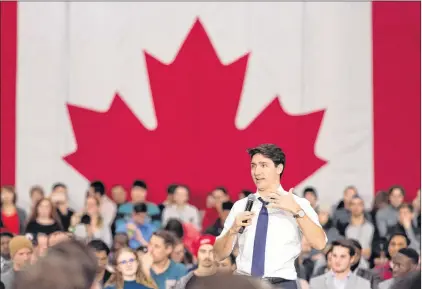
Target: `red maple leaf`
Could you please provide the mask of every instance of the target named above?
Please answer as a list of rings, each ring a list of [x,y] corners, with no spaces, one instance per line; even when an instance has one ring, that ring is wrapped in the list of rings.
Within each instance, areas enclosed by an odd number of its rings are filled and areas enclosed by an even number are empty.
[[[202,24],[197,19],[173,63],[166,65],[145,52],[146,61],[157,121],[157,128],[151,132],[143,126],[117,93],[108,111],[98,112],[70,105],[68,108],[78,146],[76,151],[63,159],[89,180],[101,179],[108,187],[115,184],[122,184],[127,187],[136,179],[144,179],[149,186],[149,200],[153,202],[161,202],[164,198],[167,186],[174,182],[187,184],[192,190],[192,202],[200,207],[204,205],[205,195],[217,186],[226,186],[233,197],[237,195],[241,189],[254,188],[250,174],[250,161],[246,149],[262,143],[276,143],[286,152],[286,168],[282,180],[283,185],[287,188],[297,185],[326,163],[314,155],[314,146],[324,111],[320,111],[300,116],[292,116],[283,111],[276,97],[245,130],[236,129],[235,120],[243,84],[248,58],[248,54],[228,65],[222,65]]]

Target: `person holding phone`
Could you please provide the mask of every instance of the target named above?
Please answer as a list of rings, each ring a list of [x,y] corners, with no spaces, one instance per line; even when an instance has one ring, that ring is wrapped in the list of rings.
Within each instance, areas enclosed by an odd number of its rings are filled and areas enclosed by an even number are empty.
[[[53,185],[52,192],[50,197],[52,201],[56,207],[58,215],[60,219],[64,230],[67,231],[70,225],[70,221],[72,216],[73,216],[74,212],[73,210],[69,208],[67,187],[65,184],[61,183],[57,183]]]
[[[69,231],[74,233],[76,237],[90,241],[94,239],[100,239],[104,241],[108,246],[112,246],[112,237],[110,228],[104,222],[100,213],[100,204],[97,198],[89,195],[86,199],[85,211],[82,213],[74,214],[71,219],[71,224],[69,228]]]

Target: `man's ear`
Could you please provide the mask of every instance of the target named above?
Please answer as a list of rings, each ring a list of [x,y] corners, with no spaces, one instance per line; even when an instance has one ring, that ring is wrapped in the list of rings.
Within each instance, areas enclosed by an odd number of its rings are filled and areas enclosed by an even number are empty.
[[[276,169],[277,169],[277,173],[280,175],[281,175],[284,169],[284,166],[281,164],[279,164]]]

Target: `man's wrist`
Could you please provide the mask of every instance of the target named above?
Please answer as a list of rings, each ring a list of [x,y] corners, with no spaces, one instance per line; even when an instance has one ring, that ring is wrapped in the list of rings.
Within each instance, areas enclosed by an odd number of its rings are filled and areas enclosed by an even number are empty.
[[[300,211],[303,209],[297,204],[292,208],[291,212],[294,216],[295,215]]]
[[[230,235],[237,235],[239,230],[240,229],[230,228],[228,232]]]

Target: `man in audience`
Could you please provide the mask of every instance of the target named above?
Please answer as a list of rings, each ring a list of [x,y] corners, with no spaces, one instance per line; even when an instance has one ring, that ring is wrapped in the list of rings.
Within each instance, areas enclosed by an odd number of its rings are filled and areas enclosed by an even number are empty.
[[[29,240],[24,236],[14,236],[11,240],[9,244],[9,249],[11,258],[13,263],[12,268],[5,273],[1,275],[1,279],[5,286],[5,289],[11,289],[14,281],[16,277],[25,266],[29,265],[31,260],[31,256],[33,252],[33,246],[30,240]],[[26,288],[31,288],[30,286]]]
[[[160,230],[153,233],[148,248],[148,253],[144,254],[142,261],[143,268],[146,274],[150,274],[153,279],[156,283],[159,289],[168,289],[173,288],[176,284],[187,272],[185,266],[181,264],[177,264],[169,258],[176,243],[176,238],[174,234],[164,230]]]
[[[403,248],[398,251],[396,255],[392,258],[393,266],[393,278],[385,281],[379,284],[379,289],[389,289],[399,278],[403,278],[409,273],[418,270],[419,255],[414,249],[410,248]]]
[[[229,254],[231,255],[227,258],[217,263],[218,268],[218,272],[224,274],[232,274],[235,272],[236,268],[236,258],[233,254]]]
[[[213,246],[215,242],[215,236],[207,235],[202,235],[195,243],[194,248],[195,252],[193,252],[197,258],[198,262],[198,265],[196,269],[185,276],[180,280],[176,286],[176,288],[182,289],[187,288],[194,288],[201,285],[208,280],[207,278],[216,274],[217,272],[217,265],[214,258],[214,250]]]
[[[119,213],[125,216],[126,219],[131,217],[133,210],[133,205],[140,203],[145,203],[147,207],[147,211],[148,221],[152,223],[157,229],[161,227],[160,210],[157,205],[147,201],[147,184],[143,181],[139,180],[135,180],[132,186],[131,191],[131,203],[127,203],[120,206],[118,212]],[[119,220],[116,224],[118,227],[122,221]]]
[[[107,197],[105,187],[103,183],[99,181],[95,181],[90,184],[89,190],[89,194],[94,196],[99,200],[100,204],[100,210],[104,225],[111,227],[112,224],[114,220],[117,210],[116,204],[111,200]]]
[[[116,229],[116,233],[122,233],[126,234],[129,238],[129,245],[132,249],[136,249],[140,246],[147,246],[150,239],[153,233],[157,229],[151,223],[146,222],[147,212],[147,205],[144,203],[137,203],[133,207],[132,219],[125,223],[121,223]]]
[[[97,267],[96,278],[95,277],[96,282],[102,286],[108,281],[112,273],[112,272],[109,271],[107,267],[110,250],[106,244],[101,240],[97,239],[93,240],[88,243],[88,247],[92,248],[94,251],[97,259],[98,265]]]
[[[355,249],[355,255],[352,262],[351,271],[355,273],[358,276],[363,278],[367,280],[371,283],[371,288],[373,289],[377,289],[378,285],[381,281],[381,277],[375,272],[369,269],[369,264],[365,258],[361,257],[362,247],[358,240],[353,239],[349,239],[349,240],[353,245]]]
[[[3,273],[7,271],[11,268],[12,264],[11,258],[10,255],[9,244],[12,238],[13,238],[13,234],[12,234],[8,232],[3,232],[1,233],[0,234],[0,244],[1,242],[0,252],[1,268],[0,272]]]
[[[167,221],[173,218],[178,219],[184,223],[192,224],[197,230],[201,230],[201,224],[199,218],[199,213],[197,208],[193,206],[188,203],[189,199],[189,188],[183,185],[178,185],[175,190],[173,198],[174,204],[166,207],[163,212],[162,219],[163,225],[166,225]]]
[[[405,192],[403,188],[399,186],[393,186],[389,191],[389,206],[383,208],[379,210],[376,214],[376,223],[380,237],[387,237],[388,228],[393,227],[397,224],[398,220],[398,207],[402,204],[404,200]]]
[[[346,227],[348,226],[350,219],[350,204],[352,199],[356,194],[357,196],[357,191],[356,187],[352,186],[347,186],[343,193],[343,200],[334,208],[332,217],[334,225],[338,230],[340,234],[344,236],[345,234]]]
[[[15,281],[15,285],[14,289],[100,289],[100,286],[95,282],[95,278],[97,270],[97,261],[92,251],[84,244],[75,240],[65,241],[50,248],[48,254],[43,258],[39,260],[36,266],[31,266],[26,270],[22,271],[19,276]]]
[[[126,191],[122,185],[116,185],[111,188],[111,194],[112,198],[116,205],[116,209],[117,211],[111,226],[111,231],[113,236],[115,235],[116,227],[116,222],[122,219],[124,220],[126,216],[124,214],[120,213],[119,212],[120,207],[125,204],[127,203],[127,193]]]
[[[67,187],[65,184],[61,183],[55,183],[52,188],[52,191],[50,197],[53,203],[56,207],[57,212],[64,230],[64,232],[68,230],[70,225],[70,221],[74,213],[74,211],[73,210],[69,208],[68,197]]]
[[[233,206],[233,204],[230,200],[226,202],[222,203],[221,208],[222,206],[222,210],[219,215],[220,217],[215,221],[213,225],[209,227],[205,230],[205,234],[209,234],[215,236],[219,236],[224,228],[224,224]]]
[[[371,255],[371,249],[374,232],[374,226],[365,218],[364,205],[364,201],[357,194],[350,200],[350,207],[351,215],[350,222],[346,229],[345,234],[346,238],[350,239],[354,239],[358,240],[362,247],[362,255],[365,259],[369,259]]]
[[[352,273],[351,268],[355,254],[355,249],[352,243],[347,240],[341,240],[333,242],[332,258],[332,270],[318,277],[310,279],[310,289],[317,289],[328,288],[339,289],[348,288],[371,289],[371,285],[369,281],[362,278]]]
[[[309,201],[313,209],[318,213],[318,195],[315,188],[311,187],[306,187],[303,192],[303,197]]]
[[[420,252],[420,228],[417,228],[416,224],[414,224],[414,212],[412,205],[407,204],[403,203],[398,208],[398,222],[395,226],[388,228],[388,236],[395,232],[401,232],[406,234],[410,240],[410,245],[408,246]]]
[[[204,230],[206,229],[215,223],[215,222],[219,217],[222,212],[222,204],[230,200],[230,197],[227,191],[224,187],[219,187],[215,189],[214,189],[208,197],[212,199],[212,206],[207,207],[204,213],[203,219],[202,222],[202,227]]]

